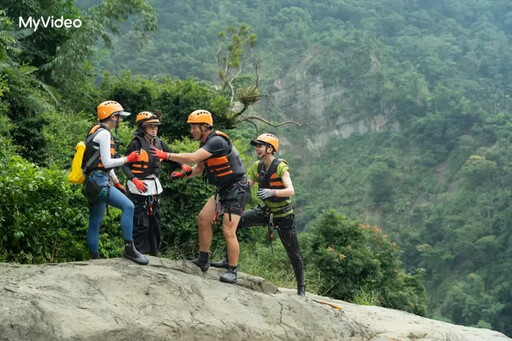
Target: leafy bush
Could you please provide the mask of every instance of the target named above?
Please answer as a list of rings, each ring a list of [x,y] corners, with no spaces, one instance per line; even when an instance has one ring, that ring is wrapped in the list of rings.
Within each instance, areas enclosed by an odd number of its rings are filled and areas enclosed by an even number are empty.
[[[0,233],[2,237],[0,241],[0,260],[28,263],[56,262],[83,259],[89,256],[84,242],[87,225],[86,203],[79,191],[73,191],[65,177],[64,173],[58,170],[40,168],[18,156],[10,149],[0,152],[0,187],[4,189],[0,194],[0,211],[2,218],[0,222]],[[2,139],[2,143],[8,145],[8,141]]]
[[[404,310],[421,315],[426,313],[426,297],[423,285],[423,274],[410,275],[405,273],[401,266],[397,245],[388,241],[386,236],[382,234],[382,230],[376,226],[361,225],[356,221],[351,221],[345,216],[338,214],[332,209],[322,214],[308,231],[301,235],[302,247],[309,278],[319,294],[353,302],[362,300],[366,303],[377,304],[386,307]]]

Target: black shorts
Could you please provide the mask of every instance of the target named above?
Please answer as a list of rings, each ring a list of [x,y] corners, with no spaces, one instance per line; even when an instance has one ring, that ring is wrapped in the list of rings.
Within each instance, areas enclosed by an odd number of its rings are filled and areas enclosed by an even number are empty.
[[[218,199],[223,209],[224,213],[232,214],[241,216],[245,207],[249,201],[251,196],[250,192],[250,188],[248,180],[244,178],[227,187],[218,190]]]

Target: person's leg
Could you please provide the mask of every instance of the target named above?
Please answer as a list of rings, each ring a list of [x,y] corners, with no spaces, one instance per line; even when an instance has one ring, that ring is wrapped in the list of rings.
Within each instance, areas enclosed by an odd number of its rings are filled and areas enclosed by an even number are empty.
[[[101,226],[104,216],[105,209],[106,207],[105,203],[100,202],[94,205],[89,205],[89,223],[86,240],[92,259],[96,259],[99,258],[98,244],[99,234],[99,230]]]
[[[242,215],[239,220],[236,231],[241,228],[244,228],[254,226],[260,226],[264,227],[267,226],[269,218],[264,209],[260,208],[252,209],[245,211],[243,211]],[[217,268],[228,268],[229,264],[228,252],[226,252],[225,259],[217,262],[211,262],[210,265]]]
[[[213,221],[215,214],[215,208],[216,202],[215,197],[211,197],[204,206],[200,212],[197,218],[198,228],[198,234],[200,251],[209,252],[212,239],[212,233],[211,222]]]
[[[122,210],[121,221],[121,227],[123,236],[125,240],[132,240],[133,224],[133,219],[134,211],[135,207],[132,201],[125,195],[115,187],[111,186],[110,188],[110,192],[108,196],[108,204],[121,210]]]
[[[153,256],[158,256],[158,253],[161,240],[160,228],[161,222],[160,213],[158,203],[156,198],[153,203],[153,214],[149,216],[149,227],[148,236],[150,248],[149,254]]]
[[[237,227],[241,217],[232,213],[231,214],[231,219],[227,219],[226,214],[224,214],[222,227],[223,229],[223,234],[226,241],[227,250],[229,263],[230,266],[237,266],[238,262],[239,254],[239,245],[236,233]]]
[[[277,229],[281,240],[289,258],[292,266],[297,283],[298,295],[303,296],[305,295],[305,287],[303,271],[304,266],[299,243],[294,222],[294,218],[293,214],[289,216],[281,219],[276,219]]]
[[[229,265],[226,274],[220,276],[220,281],[228,283],[236,283],[237,277],[237,270],[239,254],[239,245],[236,232],[240,220],[245,206],[248,202],[250,198],[250,188],[247,181],[240,181],[231,190],[222,194],[219,201],[222,203],[224,212],[223,217],[223,233],[226,241]]]
[[[123,253],[123,257],[130,259],[139,264],[144,265],[148,264],[149,260],[143,255],[137,251],[133,243],[132,236],[133,224],[134,204],[120,191],[116,188],[111,186],[108,198],[108,203],[112,206],[122,210],[121,223],[121,227],[125,243],[125,249]]]
[[[98,246],[99,232],[104,216],[106,206],[105,202],[101,200],[100,194],[103,187],[108,185],[108,175],[105,173],[97,171],[92,171],[87,177],[85,187],[87,200],[93,200],[94,204],[89,204],[89,225],[86,239],[92,259],[96,259],[99,258]]]
[[[211,223],[215,215],[215,208],[216,202],[215,197],[211,197],[204,206],[200,212],[197,218],[198,228],[199,250],[199,257],[191,261],[200,268],[205,273],[208,269],[210,264],[209,259],[210,247],[212,239],[212,232]]]
[[[149,218],[147,214],[147,197],[133,194],[129,194],[129,199],[133,202],[134,206],[133,225],[133,240],[135,247],[139,252],[143,254],[147,254],[150,250],[149,229]]]

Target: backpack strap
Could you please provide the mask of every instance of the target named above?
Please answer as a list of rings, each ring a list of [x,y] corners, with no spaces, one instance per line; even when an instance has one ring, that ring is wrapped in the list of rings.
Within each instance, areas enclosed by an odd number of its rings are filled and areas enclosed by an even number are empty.
[[[99,156],[100,152],[99,147],[95,152],[89,159],[86,163],[84,168],[86,171],[88,167],[93,163],[95,159]],[[86,138],[85,143],[86,144],[93,140],[96,135],[100,132],[102,128],[100,126],[100,128]]]

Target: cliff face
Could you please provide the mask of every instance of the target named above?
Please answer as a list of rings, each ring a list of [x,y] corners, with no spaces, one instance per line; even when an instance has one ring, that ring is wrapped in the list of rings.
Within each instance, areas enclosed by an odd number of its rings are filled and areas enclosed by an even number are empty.
[[[240,273],[238,285],[223,284],[218,280],[219,270],[211,269],[205,274],[188,262],[151,257],[149,266],[140,266],[124,259],[109,259],[93,261],[32,266],[0,264],[0,340],[257,340],[352,340],[381,341],[412,340],[489,341],[510,339],[497,332],[453,325],[420,317],[399,311],[370,306],[359,306],[345,302],[309,294],[305,298],[297,296],[295,290],[277,288],[261,279]]]
[[[259,115],[268,118],[266,112],[273,112],[277,122],[292,121],[309,124],[307,126],[293,129],[291,133],[282,132],[279,137],[286,153],[291,154],[298,158],[307,157],[310,153],[321,154],[323,149],[329,141],[350,137],[352,133],[362,134],[385,131],[397,131],[400,127],[398,123],[389,119],[389,113],[383,112],[370,116],[355,112],[351,107],[351,102],[345,97],[343,87],[338,85],[326,86],[321,78],[308,76],[307,71],[311,60],[305,59],[290,71],[287,76],[274,82],[271,93],[271,101],[259,103],[256,109]],[[299,133],[303,138],[298,140],[286,135]]]

